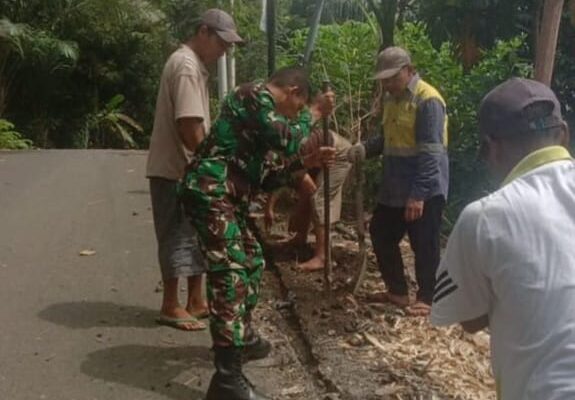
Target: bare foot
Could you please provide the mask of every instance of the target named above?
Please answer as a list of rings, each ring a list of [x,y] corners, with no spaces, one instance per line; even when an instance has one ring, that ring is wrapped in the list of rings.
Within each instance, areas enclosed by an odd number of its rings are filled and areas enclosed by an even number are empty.
[[[168,308],[169,307],[162,307],[161,314],[158,320],[159,323],[163,323],[164,325],[168,325],[177,329],[188,331],[194,331],[206,329],[207,327],[204,323],[196,320],[194,316],[190,315],[188,311],[180,306]]]
[[[308,261],[298,265],[297,269],[300,271],[305,272],[311,272],[323,269],[325,266],[325,261],[322,259],[318,257],[313,257],[312,259],[308,260]]]
[[[405,307],[409,306],[409,296],[405,295],[398,295],[388,292],[379,292],[368,296],[367,299],[368,301],[378,303],[390,303],[394,304],[399,307]]]
[[[419,301],[414,304],[406,308],[406,313],[411,316],[417,317],[419,316],[424,317],[429,316],[429,315],[431,311],[431,307],[427,304],[420,301]]]

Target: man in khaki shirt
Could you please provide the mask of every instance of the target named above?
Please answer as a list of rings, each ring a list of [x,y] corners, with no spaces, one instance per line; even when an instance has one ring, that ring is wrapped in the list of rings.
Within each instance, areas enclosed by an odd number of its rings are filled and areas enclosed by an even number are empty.
[[[312,224],[315,237],[314,254],[311,259],[298,265],[299,270],[305,272],[311,272],[323,269],[325,264],[325,247],[324,204],[323,171],[318,169],[311,169],[297,186],[298,201],[290,217],[288,230],[296,234],[286,243],[287,247],[293,247],[297,248],[306,245],[310,226]],[[332,142],[336,152],[335,163],[329,170],[330,182],[330,221],[333,225],[340,220],[342,203],[342,189],[352,165],[348,158],[348,151],[352,146],[348,140],[334,131],[330,131]],[[323,130],[315,128],[309,138],[302,145],[300,152],[305,155],[313,153],[323,145]],[[274,207],[278,197],[278,191],[270,196],[265,208],[264,219],[266,226],[269,230],[275,219]]]
[[[157,101],[153,132],[150,144],[146,175],[149,179],[155,228],[158,245],[158,254],[164,288],[161,312],[156,322],[184,330],[197,330],[207,328],[198,318],[207,316],[208,312],[202,293],[202,274],[205,268],[203,257],[199,249],[195,232],[184,216],[176,188],[195,149],[210,129],[210,119],[207,65],[213,65],[232,44],[242,42],[232,17],[222,10],[210,9],[203,14],[192,36],[181,45],[169,58],[163,70]],[[188,295],[186,308],[180,304],[178,296],[178,281],[180,277],[188,278]]]

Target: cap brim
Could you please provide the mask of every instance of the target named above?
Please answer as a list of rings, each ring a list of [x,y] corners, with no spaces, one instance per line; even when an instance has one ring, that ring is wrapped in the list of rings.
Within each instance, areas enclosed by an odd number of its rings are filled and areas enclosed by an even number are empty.
[[[374,75],[372,79],[377,80],[387,79],[392,77],[399,73],[403,67],[397,67],[399,68],[394,68],[381,71]]]
[[[244,43],[244,40],[234,31],[230,31],[216,30],[216,32],[220,37],[222,39],[226,42],[229,43],[235,43],[240,44]]]

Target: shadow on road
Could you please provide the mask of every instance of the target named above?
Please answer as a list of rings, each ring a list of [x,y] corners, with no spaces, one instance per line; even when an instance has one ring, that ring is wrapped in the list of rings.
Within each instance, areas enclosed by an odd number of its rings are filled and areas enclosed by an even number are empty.
[[[136,189],[132,190],[128,190],[127,193],[130,194],[148,195],[150,195],[150,191],[146,189]]]
[[[88,354],[86,359],[81,365],[81,372],[89,376],[109,382],[119,383],[141,389],[160,393],[168,398],[178,400],[201,400],[206,395],[201,391],[202,381],[202,374],[206,380],[208,375],[199,373],[203,371],[211,371],[209,348],[193,346],[167,348],[138,345],[125,345],[97,351]]]
[[[74,329],[86,329],[105,326],[116,327],[156,328],[155,318],[158,314],[158,311],[142,307],[112,303],[113,302],[70,302],[53,304],[39,312],[38,316],[42,319],[56,324],[65,326]]]

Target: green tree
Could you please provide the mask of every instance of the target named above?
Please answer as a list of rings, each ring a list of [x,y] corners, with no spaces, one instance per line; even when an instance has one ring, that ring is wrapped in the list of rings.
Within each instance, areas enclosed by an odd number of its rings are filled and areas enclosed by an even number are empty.
[[[455,45],[454,49],[468,70],[481,59],[482,49],[491,48],[497,40],[510,38],[522,33],[527,33],[531,31],[535,19],[538,0],[430,0],[418,3],[416,14],[426,23],[431,38],[436,46],[446,41],[452,41]]]
[[[4,18],[0,23],[0,49],[2,56],[0,56],[0,73],[1,87],[0,91],[3,95],[0,99],[0,112],[11,103],[26,105],[26,111],[30,120],[35,128],[35,134],[31,137],[41,146],[47,146],[49,132],[52,127],[53,119],[50,117],[58,112],[59,99],[54,99],[53,94],[58,92],[60,82],[69,77],[78,60],[78,48],[74,42],[60,40],[49,32],[33,28],[24,24],[15,24]]]
[[[410,4],[410,1],[403,0],[332,0],[325,9],[322,20],[324,24],[341,23],[351,20],[361,22],[375,21],[379,27],[380,49],[385,48],[394,44],[394,39],[395,29],[398,21],[402,21],[404,13]],[[313,14],[314,2],[299,0],[292,0],[291,12],[299,16],[308,17]]]
[[[125,95],[124,111],[143,123],[147,131],[151,128],[158,79],[166,54],[168,38],[166,21],[164,15],[154,2],[141,0],[55,0],[47,2],[42,0],[13,1],[3,0],[2,14],[13,26],[25,28],[20,30],[27,34],[29,47],[15,47],[11,44],[11,51],[0,53],[0,65],[10,65],[9,84],[5,92],[5,113],[20,126],[23,132],[42,146],[72,147],[81,146],[84,141],[81,133],[92,115],[98,114],[112,98],[119,94]],[[73,65],[65,64],[67,68],[54,68],[51,59],[60,54],[54,51],[57,43],[64,43],[74,50],[75,59]],[[35,54],[50,58],[45,60]]]

